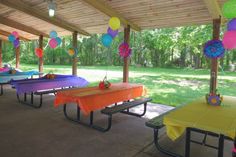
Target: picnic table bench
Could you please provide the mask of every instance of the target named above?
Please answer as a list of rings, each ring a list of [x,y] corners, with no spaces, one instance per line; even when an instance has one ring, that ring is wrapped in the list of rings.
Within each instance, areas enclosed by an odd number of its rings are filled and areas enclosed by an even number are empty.
[[[153,99],[149,98],[139,98],[141,99],[136,99],[131,101],[125,102],[122,103],[122,104],[111,106],[113,107],[106,107],[106,108],[101,110],[101,113],[107,115],[108,117],[108,122],[107,127],[102,127],[94,124],[93,121],[93,111],[90,112],[90,119],[89,123],[87,123],[80,121],[80,108],[81,107],[77,106],[77,115],[76,119],[69,117],[67,113],[66,104],[64,104],[64,114],[66,118],[70,120],[86,126],[91,127],[97,130],[102,132],[106,132],[110,130],[112,125],[112,115],[118,113],[122,113],[134,116],[141,117],[146,113],[147,102],[149,102]],[[144,105],[144,109],[143,113],[139,114],[138,113],[130,112],[129,109],[140,105]]]

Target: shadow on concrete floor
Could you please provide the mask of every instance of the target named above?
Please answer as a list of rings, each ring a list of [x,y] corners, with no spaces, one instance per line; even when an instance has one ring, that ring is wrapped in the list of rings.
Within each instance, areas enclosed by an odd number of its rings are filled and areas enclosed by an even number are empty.
[[[68,121],[65,118],[62,111],[62,107],[54,108],[53,104],[54,96],[50,95],[45,96],[43,106],[39,109],[35,109],[18,103],[15,92],[14,90],[8,87],[3,96],[0,97],[0,156],[3,157],[164,157],[166,156],[157,151],[153,143],[153,130],[145,126],[145,123],[148,119],[158,115],[172,108],[171,107],[155,104],[149,104],[147,115],[143,118],[139,118],[121,114],[114,115],[112,128],[109,132],[103,133],[97,131]],[[167,148],[180,153],[183,154],[184,150],[184,136],[173,143],[166,135],[164,128],[161,132],[161,141]],[[216,157],[217,153],[215,150],[197,145],[191,144],[191,157]],[[225,148],[225,157],[230,157],[233,144],[227,141]],[[96,122],[102,124],[106,120],[104,116],[101,116],[99,112],[96,112]],[[210,137],[209,142],[214,144],[216,141]],[[201,139],[201,136],[195,134],[195,138]],[[139,108],[134,109],[139,111]]]

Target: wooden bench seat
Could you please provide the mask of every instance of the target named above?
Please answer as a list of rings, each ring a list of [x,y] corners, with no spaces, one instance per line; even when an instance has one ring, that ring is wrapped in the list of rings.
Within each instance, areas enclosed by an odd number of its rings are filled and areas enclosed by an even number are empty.
[[[149,98],[140,98],[142,99],[138,99],[133,101],[127,102],[122,103],[124,104],[118,105],[114,105],[116,106],[106,108],[101,111],[101,113],[108,115],[110,115],[121,112],[124,113],[128,113],[126,114],[132,113],[128,111],[124,111],[134,107],[144,104],[146,107],[147,102],[149,102],[153,99]]]

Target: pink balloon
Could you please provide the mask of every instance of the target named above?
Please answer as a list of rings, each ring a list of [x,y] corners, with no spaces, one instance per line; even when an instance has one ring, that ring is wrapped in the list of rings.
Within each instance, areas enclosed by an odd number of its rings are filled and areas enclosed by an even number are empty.
[[[51,38],[49,42],[49,46],[52,48],[56,48],[58,44],[56,39],[55,38]]]
[[[18,38],[19,36],[18,32],[14,31],[12,33],[13,36],[14,34],[15,38]]]
[[[236,48],[236,31],[228,31],[226,32],[225,32],[223,37],[223,41],[222,41],[225,48],[230,50]]]

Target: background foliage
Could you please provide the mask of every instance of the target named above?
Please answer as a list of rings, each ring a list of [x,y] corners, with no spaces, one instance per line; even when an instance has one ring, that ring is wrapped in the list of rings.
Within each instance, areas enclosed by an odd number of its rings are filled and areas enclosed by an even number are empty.
[[[182,67],[205,68],[209,67],[210,61],[204,57],[202,52],[203,44],[212,38],[212,25],[203,25],[201,26],[195,26],[171,28],[148,30],[140,32],[131,32],[130,40],[130,44],[132,48],[131,65],[139,66],[162,67]],[[83,37],[79,38],[78,43],[79,55],[78,53],[79,61],[79,65],[89,66],[93,65],[112,65],[119,66],[123,64],[123,59],[118,56],[118,46],[123,40],[124,33],[122,31],[113,41],[112,46],[109,48],[104,47],[101,42],[101,35],[93,35],[90,37]],[[67,50],[72,47],[71,36],[61,38],[63,39],[62,44],[57,49],[52,49],[47,45],[48,39],[44,39],[44,64],[55,65],[53,64],[67,65],[71,64],[71,57],[67,54]],[[38,45],[38,40],[27,42],[21,41],[21,62],[28,64],[38,64],[38,58],[34,55],[34,50]],[[9,43],[3,43],[3,62],[10,62],[14,63],[15,59],[13,46]],[[226,52],[225,58],[221,60],[221,67],[226,67],[230,64],[236,62],[236,51]]]

